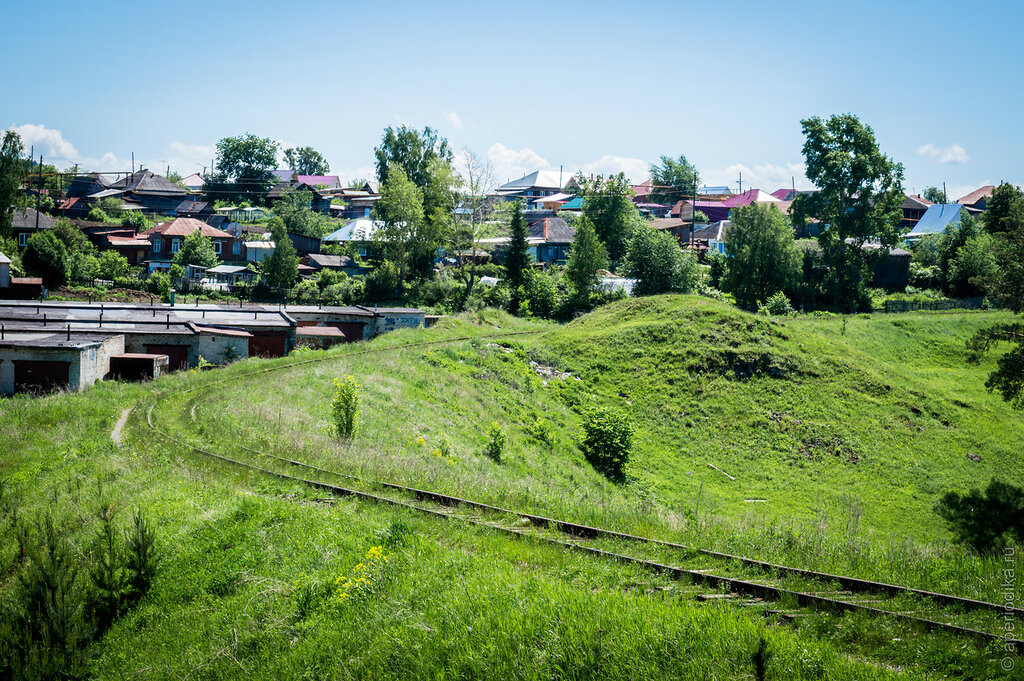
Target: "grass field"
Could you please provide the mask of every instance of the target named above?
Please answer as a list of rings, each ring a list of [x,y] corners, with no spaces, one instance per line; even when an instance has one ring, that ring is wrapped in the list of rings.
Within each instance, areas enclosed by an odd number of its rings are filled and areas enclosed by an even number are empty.
[[[931,508],[941,492],[984,484],[994,475],[1021,484],[1022,418],[982,387],[988,366],[965,366],[962,341],[975,329],[1003,317],[1000,312],[765,320],[700,297],[662,297],[622,301],[561,327],[488,312],[306,357],[326,360],[248,377],[247,372],[294,362],[296,358],[245,361],[219,371],[183,373],[145,385],[101,384],[83,394],[0,401],[5,438],[13,444],[0,466],[6,499],[2,561],[6,600],[15,597],[19,560],[10,515],[30,518],[47,511],[64,527],[75,556],[86,561],[101,503],[120,509],[119,522],[141,506],[157,526],[164,559],[150,595],[89,649],[91,672],[100,678],[448,678],[505,677],[753,678],[753,652],[765,637],[770,654],[768,678],[885,678],[898,674],[995,677],[999,671],[987,654],[937,636],[905,645],[907,633],[857,619],[809,618],[794,629],[776,627],[727,604],[702,605],[666,596],[664,577],[355,500],[324,504],[309,490],[232,471],[153,435],[144,418],[157,393],[170,395],[155,408],[153,420],[179,440],[225,448],[231,439],[365,476],[400,481],[518,508],[797,564],[995,600],[999,564],[952,546]],[[613,483],[589,467],[575,444],[580,420],[573,406],[611,403],[630,413],[637,427],[637,447],[625,483]],[[340,444],[329,430],[332,378],[347,374],[361,382],[361,424],[355,440]],[[363,350],[501,330],[537,334],[367,354]],[[489,426],[498,422],[510,442],[500,465],[482,455]],[[108,438],[122,408],[136,406],[120,448]],[[365,589],[350,586],[358,574],[366,575]],[[175,397],[182,387],[204,389]]]

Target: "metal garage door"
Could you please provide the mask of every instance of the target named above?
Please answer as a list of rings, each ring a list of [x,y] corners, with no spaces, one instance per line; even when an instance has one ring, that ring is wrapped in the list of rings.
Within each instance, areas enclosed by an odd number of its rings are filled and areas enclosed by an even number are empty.
[[[281,357],[287,355],[287,334],[281,333],[258,334],[257,332],[252,332],[253,334],[249,341],[249,357]]]
[[[41,393],[68,386],[70,361],[14,360],[14,389],[16,393],[22,392]]]
[[[188,368],[188,346],[178,345],[168,345],[146,344],[146,354],[158,354],[167,355],[169,359],[168,371],[172,371],[182,370]]]

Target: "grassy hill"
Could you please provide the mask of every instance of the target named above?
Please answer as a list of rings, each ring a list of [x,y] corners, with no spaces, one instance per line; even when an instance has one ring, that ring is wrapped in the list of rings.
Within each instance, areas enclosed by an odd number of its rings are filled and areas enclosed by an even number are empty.
[[[942,491],[984,483],[994,474],[1020,484],[1021,417],[983,389],[986,368],[963,365],[963,340],[975,329],[1002,317],[999,313],[764,319],[700,297],[660,297],[622,301],[564,326],[521,321],[491,311],[303,357],[325,360],[287,368],[297,357],[242,362],[220,371],[179,373],[145,385],[101,384],[83,394],[0,401],[8,453],[0,464],[4,485],[0,562],[6,603],[17,597],[20,560],[14,518],[55,517],[76,560],[87,564],[100,507],[117,509],[119,526],[141,507],[157,528],[164,558],[150,594],[88,649],[92,673],[103,678],[209,678],[610,677],[753,678],[751,656],[763,636],[773,652],[768,678],[886,678],[901,672],[985,675],[991,668],[984,655],[938,640],[902,646],[901,635],[870,621],[836,626],[827,618],[811,618],[791,631],[724,604],[702,605],[664,595],[665,577],[354,500],[325,503],[320,493],[213,464],[180,445],[189,441],[229,454],[235,441],[361,476],[398,481],[505,505],[787,562],[994,599],[997,564],[950,546],[931,509]],[[639,440],[624,483],[612,483],[586,463],[575,444],[580,420],[575,408],[588,403],[617,405],[632,414]],[[361,425],[354,441],[340,444],[329,431],[332,378],[347,374],[361,383]],[[536,334],[411,348],[401,345],[500,331],[532,331]],[[509,442],[499,465],[482,454],[492,422],[503,428]],[[136,407],[119,447],[108,436],[122,409]],[[177,441],[155,437],[144,416],[159,395],[152,419]],[[344,587],[362,570],[369,575],[366,590]]]

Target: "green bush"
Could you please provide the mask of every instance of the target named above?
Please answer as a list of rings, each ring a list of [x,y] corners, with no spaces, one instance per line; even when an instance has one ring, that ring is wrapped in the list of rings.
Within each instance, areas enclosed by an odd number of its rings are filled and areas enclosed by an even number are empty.
[[[359,386],[352,376],[347,375],[342,378],[334,378],[335,393],[331,403],[332,418],[338,437],[349,439],[353,437],[357,428],[359,398],[358,393]]]
[[[484,454],[496,463],[500,463],[505,451],[507,440],[506,436],[501,426],[496,422],[492,422],[488,431],[488,441],[485,446]]]
[[[620,411],[609,407],[595,407],[584,412],[583,435],[579,445],[587,460],[596,469],[612,479],[621,480],[624,476],[624,468],[630,457],[633,441],[633,426],[629,417]]]
[[[123,212],[120,222],[121,226],[133,228],[137,230],[144,229],[147,225],[146,219],[140,211],[134,210]]]
[[[793,308],[787,296],[783,292],[779,291],[774,294],[766,301],[760,305],[758,310],[759,314],[782,316],[788,315],[793,312]]]

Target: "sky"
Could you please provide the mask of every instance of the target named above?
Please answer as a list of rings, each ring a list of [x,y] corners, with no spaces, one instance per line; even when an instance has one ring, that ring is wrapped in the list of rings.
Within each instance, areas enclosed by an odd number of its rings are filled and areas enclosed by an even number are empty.
[[[135,164],[187,174],[209,168],[218,139],[248,133],[319,150],[343,181],[373,176],[373,150],[386,126],[434,127],[458,150],[469,149],[492,164],[498,183],[541,169],[604,173],[624,171],[635,183],[647,179],[649,163],[683,154],[696,165],[705,184],[749,188],[809,187],[803,168],[801,119],[851,112],[873,128],[882,151],[904,164],[907,193],[945,184],[951,198],[1002,180],[1024,185],[1022,125],[1024,54],[1018,47],[1024,3],[904,0],[733,2],[422,2],[354,3],[210,2],[138,3],[104,12],[89,4],[56,1],[5,5],[5,36],[0,49],[0,128],[14,128],[50,164],[122,172]]]

